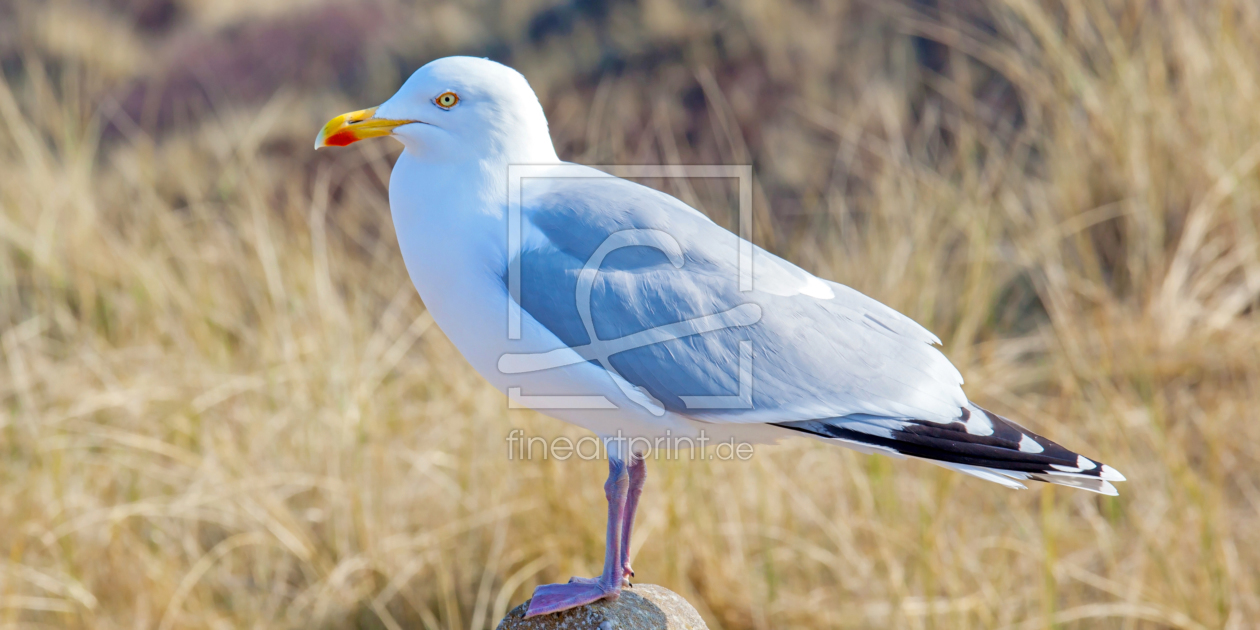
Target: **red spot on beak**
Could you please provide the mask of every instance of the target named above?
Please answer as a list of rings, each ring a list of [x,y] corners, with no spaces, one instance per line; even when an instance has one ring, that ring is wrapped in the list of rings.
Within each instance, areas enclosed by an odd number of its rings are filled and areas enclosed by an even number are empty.
[[[333,134],[325,139],[325,145],[343,147],[360,140],[351,129],[344,129]]]

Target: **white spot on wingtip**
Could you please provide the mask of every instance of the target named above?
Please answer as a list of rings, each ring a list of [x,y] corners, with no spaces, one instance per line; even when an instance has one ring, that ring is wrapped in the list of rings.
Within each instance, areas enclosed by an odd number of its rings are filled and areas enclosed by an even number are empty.
[[[1044,451],[1044,447],[1027,435],[1023,434],[1019,446],[1019,450],[1022,452],[1036,454]]]
[[[1091,460],[1082,456],[1078,455],[1077,465],[1080,470],[1091,470],[1097,467],[1097,464]]]
[[[1107,465],[1103,465],[1100,477],[1101,478],[1108,481],[1125,481],[1127,480],[1125,476],[1115,469]]]
[[[828,300],[835,298],[834,291],[825,283],[816,277],[810,276],[800,291],[801,294],[819,299]]]
[[[1073,473],[1077,473],[1081,472],[1081,469],[1072,467],[1058,465],[1056,464],[1050,464],[1050,467],[1054,469],[1062,472]]]
[[[994,429],[992,424],[986,416],[982,414],[972,414],[970,419],[964,423],[967,433],[978,436],[988,436],[994,434]]]

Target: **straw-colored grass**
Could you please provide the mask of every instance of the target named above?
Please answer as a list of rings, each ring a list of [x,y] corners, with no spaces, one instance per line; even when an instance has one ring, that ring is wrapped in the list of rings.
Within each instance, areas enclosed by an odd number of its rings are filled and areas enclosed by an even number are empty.
[[[384,189],[395,147],[384,141],[314,156],[306,148],[324,118],[383,100],[400,81],[389,58],[411,69],[428,57],[460,51],[507,50],[540,91],[563,156],[590,163],[754,163],[757,177],[757,240],[812,270],[881,298],[938,332],[975,400],[1126,473],[1118,499],[1047,486],[1018,493],[920,463],[893,462],[799,439],[759,450],[751,462],[653,462],[634,543],[638,579],[678,590],[717,628],[1251,628],[1260,622],[1260,11],[1248,1],[999,0],[983,11],[923,13],[926,4],[734,1],[675,7],[664,2],[614,3],[604,17],[571,9],[569,30],[527,37],[536,3],[368,5],[397,28],[365,37],[363,62],[347,75],[259,94],[217,92],[201,111],[127,122],[126,85],[161,75],[176,33],[193,39],[320,9],[310,2],[175,2],[178,18],[159,33],[136,26],[122,8],[146,3],[22,0],[0,14],[0,426],[0,626],[18,628],[489,628],[537,584],[595,572],[603,556],[602,463],[508,460],[505,436],[515,427],[543,437],[583,433],[537,414],[509,410],[428,319],[396,252]],[[656,182],[723,217],[721,185]],[[620,72],[595,72],[609,45],[632,59]]]

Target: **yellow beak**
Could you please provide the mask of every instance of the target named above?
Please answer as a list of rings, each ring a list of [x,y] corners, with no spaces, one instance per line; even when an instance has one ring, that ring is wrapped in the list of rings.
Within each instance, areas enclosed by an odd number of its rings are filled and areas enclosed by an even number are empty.
[[[330,120],[321,130],[317,136],[314,146],[315,149],[330,146],[346,146],[362,139],[391,135],[394,128],[418,121],[379,119],[374,117],[377,107],[344,114]]]

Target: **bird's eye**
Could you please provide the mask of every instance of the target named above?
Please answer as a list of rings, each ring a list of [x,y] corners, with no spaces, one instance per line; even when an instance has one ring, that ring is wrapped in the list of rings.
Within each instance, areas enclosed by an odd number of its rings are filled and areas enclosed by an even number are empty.
[[[450,109],[459,103],[459,97],[453,92],[448,91],[438,96],[434,102],[440,107],[444,109]]]

